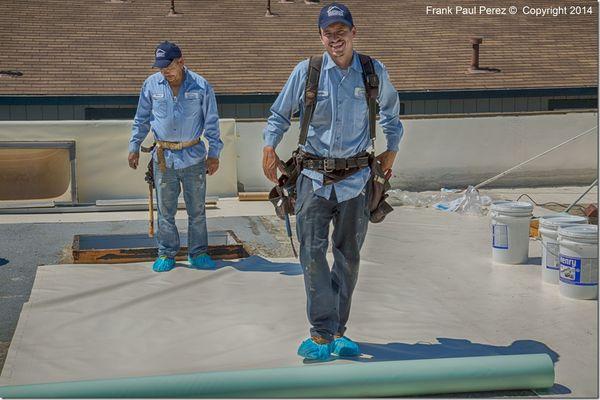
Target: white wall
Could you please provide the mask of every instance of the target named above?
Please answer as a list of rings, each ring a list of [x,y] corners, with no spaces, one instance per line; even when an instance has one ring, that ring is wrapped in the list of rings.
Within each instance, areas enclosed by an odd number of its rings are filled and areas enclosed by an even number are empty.
[[[405,132],[394,167],[393,186],[413,190],[437,190],[443,187],[458,187],[477,184],[526,160],[596,125],[597,113],[562,113],[556,114],[444,118],[403,119]],[[597,174],[598,142],[598,129],[591,133],[552,152],[495,182],[494,187],[542,186],[588,184],[592,182]],[[238,179],[246,191],[261,191],[269,189],[272,185],[262,176],[261,167],[263,122],[237,122]],[[287,159],[297,144],[299,130],[297,120],[276,150],[279,156]],[[378,126],[377,150],[382,152],[385,147],[384,135]]]
[[[26,121],[24,122],[0,122],[0,141],[47,141],[74,140],[76,144],[76,154],[78,197],[80,202],[95,202],[95,200],[145,198],[148,194],[148,187],[144,180],[144,176],[149,158],[149,154],[141,153],[139,167],[135,171],[127,166],[128,146],[131,130],[131,121]],[[207,196],[237,196],[237,181],[235,133],[235,120],[222,119],[220,125],[222,139],[224,143],[218,174],[207,178]],[[144,143],[151,144],[151,134]]]
[[[597,113],[565,113],[536,115],[409,119],[404,120],[405,133],[394,168],[393,186],[413,190],[436,190],[442,187],[461,187],[480,182],[552,147],[596,125]],[[127,166],[127,147],[132,123],[125,121],[28,121],[24,122],[0,122],[0,141],[76,140],[77,180],[80,202],[93,202],[100,199],[146,198],[147,186],[143,178],[149,155],[142,154],[141,167],[134,171]],[[224,145],[219,173],[207,180],[208,196],[237,196],[238,184],[246,191],[267,191],[273,185],[262,175],[262,132],[265,122],[240,122],[224,119],[220,121]],[[496,182],[495,187],[590,184],[597,174],[598,141],[597,131],[551,153]],[[297,143],[298,125],[296,121],[276,151],[283,158],[288,158]],[[384,136],[378,128],[377,151],[382,151],[385,146]]]

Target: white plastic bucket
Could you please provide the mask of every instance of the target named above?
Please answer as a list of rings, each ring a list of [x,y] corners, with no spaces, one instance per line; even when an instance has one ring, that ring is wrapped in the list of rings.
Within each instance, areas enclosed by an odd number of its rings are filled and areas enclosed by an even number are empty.
[[[559,245],[557,239],[558,233],[558,229],[562,227],[578,224],[587,224],[587,218],[583,216],[577,216],[566,214],[560,214],[541,217],[539,230],[541,238],[540,242],[542,255],[542,280],[547,283],[559,285]]]
[[[491,223],[492,233],[492,245],[493,261],[506,264],[520,264],[528,262],[529,248],[529,228],[533,210],[533,205],[526,202],[499,201],[493,203],[491,207],[490,215],[492,219]]]
[[[559,275],[559,289],[561,294],[567,297],[577,299],[597,299],[598,293],[598,225],[574,225],[561,228],[558,229],[559,257],[560,266]]]

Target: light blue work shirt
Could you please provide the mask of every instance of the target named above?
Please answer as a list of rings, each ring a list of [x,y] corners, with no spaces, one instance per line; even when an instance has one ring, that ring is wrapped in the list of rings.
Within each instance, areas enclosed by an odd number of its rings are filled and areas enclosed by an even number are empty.
[[[338,67],[328,54],[324,52],[315,109],[308,131],[306,144],[302,150],[320,157],[327,158],[347,158],[352,157],[368,149],[371,143],[368,125],[368,111],[360,59],[355,51],[350,67],[345,70]],[[304,60],[297,65],[271,108],[271,114],[263,133],[265,145],[276,147],[282,139],[284,133],[289,129],[291,117],[299,110],[301,119],[304,107],[304,93],[309,60]],[[373,59],[375,71],[379,78],[379,95],[377,100],[380,108],[380,124],[386,137],[388,150],[398,151],[399,143],[403,133],[403,128],[399,118],[400,109],[398,95],[383,64]],[[304,168],[302,173],[311,179],[315,194],[330,199],[333,184],[338,202],[349,200],[359,195],[364,188],[370,176],[370,168],[364,168],[340,181],[329,185],[323,185],[323,174]]]
[[[161,141],[182,142],[194,140],[203,134],[209,143],[208,157],[218,158],[223,147],[223,143],[220,138],[219,121],[215,94],[209,83],[201,76],[184,67],[184,78],[177,97],[175,97],[168,82],[159,71],[146,79],[141,90],[136,115],[134,119],[129,147],[129,152],[139,152],[140,147],[151,128],[154,133],[155,139]],[[167,167],[177,169],[189,167],[205,160],[207,154],[205,144],[201,142],[194,146],[180,150],[172,151],[165,149],[165,158]]]

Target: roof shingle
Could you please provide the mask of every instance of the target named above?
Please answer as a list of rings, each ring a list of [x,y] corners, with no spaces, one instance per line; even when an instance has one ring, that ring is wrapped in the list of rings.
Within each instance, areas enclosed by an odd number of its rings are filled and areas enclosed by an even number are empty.
[[[181,17],[167,17],[169,0],[136,0],[121,4],[100,0],[39,0],[33,1],[3,0],[3,11],[0,15],[0,35],[3,39],[3,52],[12,56],[0,58],[0,70],[20,70],[24,75],[18,78],[0,77],[0,95],[136,95],[143,80],[152,72],[154,46],[162,40],[172,40],[180,45],[188,66],[205,77],[219,94],[276,93],[280,90],[295,64],[308,56],[322,52],[316,22],[320,6],[308,5],[299,0],[292,4],[281,4],[272,0],[272,10],[280,16],[265,19],[265,0],[176,0],[176,7]],[[542,0],[495,2],[498,7],[518,6],[519,14],[494,16],[426,15],[426,5],[442,7],[448,5],[445,1],[395,0],[361,1],[348,0],[358,32],[354,48],[382,60],[388,69],[393,83],[399,91],[526,88],[587,87],[597,86],[598,65],[597,24],[598,4],[594,1],[560,2],[560,5],[585,5],[592,8],[593,15],[527,16],[521,13],[522,6],[545,7],[556,6],[557,2]],[[469,40],[473,36],[484,37],[480,52],[480,66],[498,68],[502,71],[494,74],[469,74],[468,69],[472,52]],[[462,6],[479,5],[478,1],[460,0]]]

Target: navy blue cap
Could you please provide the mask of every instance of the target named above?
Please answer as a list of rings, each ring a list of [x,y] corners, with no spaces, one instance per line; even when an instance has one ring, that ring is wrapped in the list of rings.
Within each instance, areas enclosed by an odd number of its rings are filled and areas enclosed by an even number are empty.
[[[173,60],[182,56],[180,48],[176,44],[166,41],[161,43],[156,47],[155,54],[155,62],[153,66],[159,68],[164,68],[170,65]]]
[[[344,4],[334,2],[322,8],[320,12],[319,19],[319,28],[324,29],[333,23],[340,22],[351,27],[354,27],[352,16],[349,9]]]

